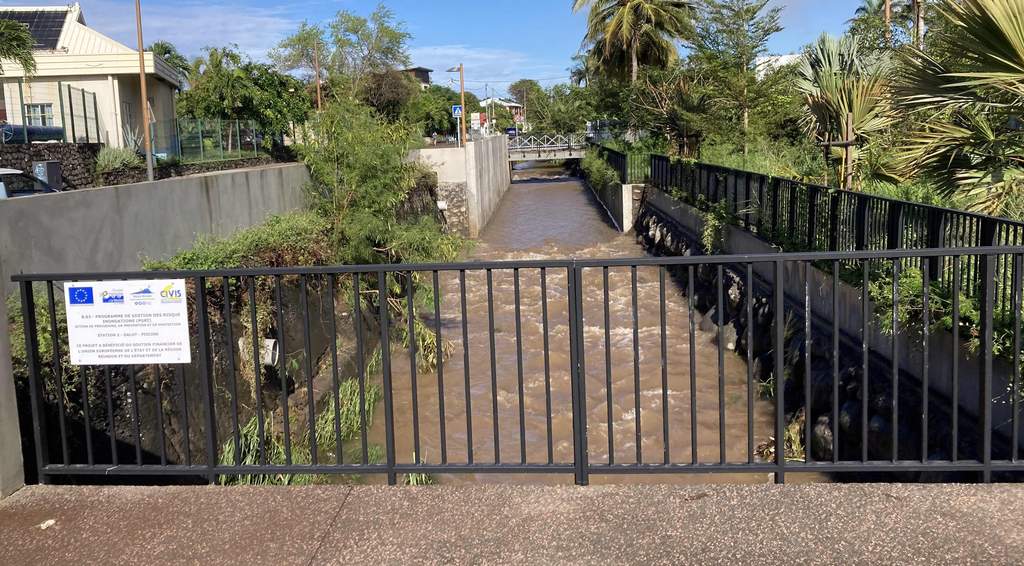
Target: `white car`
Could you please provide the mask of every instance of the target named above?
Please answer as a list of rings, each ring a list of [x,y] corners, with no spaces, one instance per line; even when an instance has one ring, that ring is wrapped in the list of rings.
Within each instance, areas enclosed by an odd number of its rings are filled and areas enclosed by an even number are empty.
[[[42,180],[20,170],[12,169],[0,168],[0,200],[25,196],[60,192]]]

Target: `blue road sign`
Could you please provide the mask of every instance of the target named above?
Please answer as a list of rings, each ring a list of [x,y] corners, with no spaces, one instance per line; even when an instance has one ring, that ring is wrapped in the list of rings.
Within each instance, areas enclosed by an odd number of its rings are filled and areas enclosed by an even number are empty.
[[[460,105],[453,105],[452,108],[452,113],[453,117],[460,118],[463,116],[463,107]]]

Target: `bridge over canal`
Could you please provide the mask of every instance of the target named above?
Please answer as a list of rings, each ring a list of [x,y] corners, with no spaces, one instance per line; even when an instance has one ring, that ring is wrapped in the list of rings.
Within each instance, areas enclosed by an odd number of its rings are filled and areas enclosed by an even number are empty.
[[[544,161],[578,159],[583,157],[590,144],[585,134],[524,134],[509,138],[509,160],[514,163],[529,161]]]

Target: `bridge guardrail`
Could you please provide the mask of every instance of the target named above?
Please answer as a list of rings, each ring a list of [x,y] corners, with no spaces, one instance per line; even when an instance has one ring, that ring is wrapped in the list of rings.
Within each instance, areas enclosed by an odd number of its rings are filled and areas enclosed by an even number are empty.
[[[987,482],[995,473],[1024,471],[1019,455],[1020,409],[1021,269],[1014,270],[1012,325],[1014,371],[993,364],[996,285],[982,283],[978,342],[981,379],[976,417],[959,410],[959,399],[932,395],[925,366],[922,385],[909,381],[897,362],[878,362],[876,345],[841,336],[837,328],[841,266],[857,265],[864,283],[897,279],[906,262],[921,264],[926,282],[930,264],[942,263],[958,274],[966,263],[992,270],[1002,258],[1020,268],[1024,247],[929,250],[886,250],[755,255],[353,266],[166,272],[17,275],[21,295],[35,462],[43,483],[70,476],[198,476],[213,482],[317,474],[383,474],[394,484],[402,473],[565,473],[586,485],[591,474],[766,473],[783,482],[787,473],[971,471]],[[59,290],[65,282],[185,278],[194,361],[185,365],[72,366],[67,362],[68,342],[59,314],[69,308]],[[960,306],[931,303],[929,284],[914,298],[894,283],[882,298],[870,295],[866,284],[859,305],[862,335],[887,316],[883,305],[924,304],[920,319],[892,315],[893,347],[927,347],[934,321],[949,315],[956,329]],[[815,266],[831,275],[832,324],[800,318],[800,306],[812,290],[806,275]],[[716,363],[697,358],[704,307],[714,328]],[[630,390],[612,388],[613,358],[632,357]],[[657,301],[657,331],[638,332],[640,300]],[[728,369],[725,353],[732,348],[748,360],[744,375]],[[612,292],[631,314],[613,324],[609,315]],[[486,302],[467,304],[468,290],[486,289]],[[889,391],[888,404],[869,403],[869,392]],[[384,441],[382,459],[373,459],[372,434]],[[377,391],[383,403],[383,422],[373,422]],[[355,354],[350,370],[339,359],[339,350]],[[993,398],[999,391],[1010,391],[1012,403]],[[934,352],[957,360],[956,332],[952,352]],[[821,343],[832,353],[824,370]],[[960,278],[953,277],[954,297],[959,297]],[[522,324],[527,311],[538,324]]]
[[[525,151],[551,149],[579,149],[587,146],[586,134],[529,134],[527,135],[511,136],[509,143],[509,151]]]

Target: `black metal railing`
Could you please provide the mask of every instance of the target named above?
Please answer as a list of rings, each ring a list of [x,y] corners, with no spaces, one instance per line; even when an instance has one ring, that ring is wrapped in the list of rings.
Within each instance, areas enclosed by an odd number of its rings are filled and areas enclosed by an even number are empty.
[[[650,167],[648,154],[626,153],[601,145],[595,145],[599,156],[603,159],[616,171],[619,182],[624,184],[629,183],[645,183],[649,177]]]
[[[1024,245],[1024,223],[975,213],[903,201],[706,164],[671,160],[666,156],[650,155],[651,185],[692,202],[723,203],[739,225],[788,251],[846,251],[957,248]],[[977,256],[964,265],[957,283],[965,297],[979,301],[983,281],[996,279],[996,301],[1000,311],[1008,312],[1012,282],[1017,276],[1014,266],[999,258],[993,270],[988,271]],[[952,270],[947,262],[933,262],[930,267],[930,278],[948,293],[953,288]]]
[[[840,265],[858,265],[865,283],[882,273],[898,274],[904,261],[951,264],[956,274],[968,263],[992,267],[1001,259],[1021,265],[1024,247],[944,250],[898,250],[757,255],[220,270],[216,271],[18,275],[24,321],[27,382],[36,462],[43,483],[65,476],[193,476],[211,481],[327,474],[383,474],[394,484],[402,474],[499,473],[565,473],[586,485],[590,474],[771,473],[782,483],[787,473],[955,472],[990,481],[993,474],[1024,471],[1019,455],[1020,407],[1021,270],[1013,271],[1012,364],[993,364],[995,286],[982,283],[977,363],[962,364],[955,331],[952,349],[928,348],[938,319],[961,311],[930,304],[930,285],[913,298],[898,284],[888,289],[890,305],[924,304],[920,319],[886,311],[868,291],[848,293],[839,280]],[[194,362],[188,365],[74,366],[68,364],[61,282],[185,278]],[[923,367],[902,367],[897,351],[924,347]],[[810,307],[811,296],[832,297],[824,315]],[[934,369],[952,365],[952,379],[939,378]],[[889,320],[891,335],[874,336]],[[843,330],[859,319],[859,333]]]

